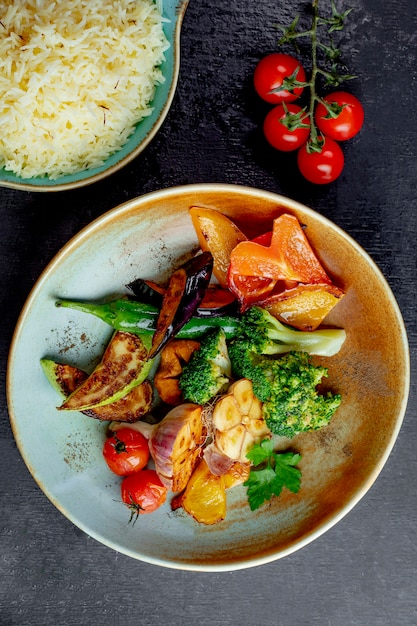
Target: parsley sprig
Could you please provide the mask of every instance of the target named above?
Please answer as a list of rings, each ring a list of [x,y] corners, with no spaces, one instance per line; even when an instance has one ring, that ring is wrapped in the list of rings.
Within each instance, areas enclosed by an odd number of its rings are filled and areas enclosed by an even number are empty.
[[[273,495],[279,496],[285,487],[295,494],[299,491],[301,484],[301,472],[296,466],[299,462],[301,458],[301,454],[290,452],[275,452],[272,439],[265,439],[260,444],[255,444],[247,454],[247,458],[251,461],[252,467],[248,478],[244,484],[248,488],[247,491],[248,500],[251,510],[256,510],[266,501],[270,500]]]

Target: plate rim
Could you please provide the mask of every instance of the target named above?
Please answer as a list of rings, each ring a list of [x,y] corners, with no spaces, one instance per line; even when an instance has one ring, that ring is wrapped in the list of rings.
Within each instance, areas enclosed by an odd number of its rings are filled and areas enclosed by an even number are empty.
[[[407,410],[410,388],[410,352],[406,328],[400,308],[391,287],[379,267],[362,246],[345,231],[327,217],[304,204],[277,193],[249,186],[226,183],[197,183],[170,187],[143,194],[122,203],[107,211],[82,228],[65,243],[46,265],[30,290],[18,317],[12,337],[7,361],[6,378],[6,393],[10,424],[19,451],[33,478],[41,490],[62,514],[85,533],[106,546],[142,562],[179,570],[214,572],[239,570],[269,563],[287,556],[304,547],[329,530],[351,511],[369,490],[381,472],[389,457],[397,440]],[[16,420],[12,408],[12,380],[13,360],[20,336],[33,303],[57,265],[72,252],[73,248],[83,243],[90,235],[107,223],[124,214],[139,209],[142,204],[147,204],[154,199],[158,200],[182,193],[197,192],[212,191],[223,193],[234,191],[249,196],[258,195],[278,203],[285,207],[299,209],[335,230],[366,259],[386,289],[395,317],[398,322],[404,356],[404,378],[401,404],[391,436],[379,460],[366,480],[358,489],[354,497],[337,512],[320,524],[316,528],[277,553],[270,550],[252,558],[246,557],[244,561],[235,560],[227,563],[214,561],[207,564],[167,560],[137,554],[116,544],[88,528],[62,507],[54,496],[40,484],[19,444]]]

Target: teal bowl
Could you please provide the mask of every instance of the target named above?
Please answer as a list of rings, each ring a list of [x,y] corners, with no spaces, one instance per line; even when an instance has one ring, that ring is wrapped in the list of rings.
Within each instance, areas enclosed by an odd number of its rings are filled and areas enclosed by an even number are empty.
[[[29,191],[61,191],[88,185],[103,179],[120,169],[135,158],[144,150],[154,137],[168,114],[175,92],[178,80],[180,60],[180,37],[182,23],[189,0],[163,0],[163,17],[167,20],[164,25],[164,32],[171,46],[165,53],[165,62],[160,66],[166,82],[157,86],[153,103],[153,113],[138,123],[135,130],[121,149],[110,156],[102,166],[71,174],[65,175],[53,180],[46,177],[22,178],[4,169],[0,169],[0,186]]]

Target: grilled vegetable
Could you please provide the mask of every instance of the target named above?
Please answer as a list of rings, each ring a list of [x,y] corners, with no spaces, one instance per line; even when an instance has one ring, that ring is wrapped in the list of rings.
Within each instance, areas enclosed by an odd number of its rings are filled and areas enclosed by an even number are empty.
[[[272,295],[259,302],[259,306],[263,307],[275,317],[285,323],[302,331],[313,331],[318,328],[333,308],[340,300],[344,296],[344,292],[334,285],[324,284],[313,284],[309,285],[297,284],[297,286]]]
[[[114,432],[106,438],[102,450],[103,457],[110,470],[118,476],[127,476],[138,472],[146,467],[148,463],[150,455],[148,442],[145,436],[141,433],[126,426],[116,433]]]
[[[104,353],[102,360],[89,377],[73,392],[69,396],[62,405],[58,408],[62,410],[74,410],[83,411],[112,403],[121,399],[130,391],[145,380],[152,366],[152,360],[148,358],[148,351],[149,339],[142,340],[139,336],[126,332],[116,331]]]
[[[233,250],[231,255],[229,273],[244,276],[255,276],[261,278],[269,278],[276,281],[281,280],[289,280],[309,284],[325,283],[331,284],[330,280],[314,252],[297,218],[290,214],[283,214],[274,220],[272,238],[269,246],[264,246],[253,241],[245,241],[238,244]]]
[[[201,302],[195,312],[195,317],[208,317],[230,315],[235,315],[238,311],[238,302],[230,291],[214,284],[208,286]],[[133,295],[139,302],[161,308],[165,289],[156,283],[152,281],[141,279],[137,279],[126,286]]]
[[[233,294],[228,290],[224,289],[218,285],[212,285],[208,286],[202,301],[195,313],[196,317],[213,317],[237,315],[239,311],[239,304]]]
[[[162,401],[174,406],[184,402],[183,394],[179,384],[179,379],[182,373],[184,365],[188,362],[196,349],[200,346],[199,342],[192,340],[174,339],[165,346],[161,353],[161,358],[159,367],[154,377],[154,384]]]
[[[161,309],[159,314],[155,333],[152,340],[152,346],[149,353],[150,358],[155,357],[170,339],[174,337],[178,332],[192,317],[200,303],[208,286],[211,277],[213,265],[213,258],[210,252],[205,252],[190,260],[181,267],[174,271],[171,277],[166,291],[164,295]]]
[[[121,484],[121,494],[123,503],[129,508],[131,514],[129,522],[134,523],[139,515],[151,513],[160,507],[165,502],[167,495],[167,489],[161,482],[155,470],[151,469],[145,469],[125,477]]]
[[[230,262],[230,254],[234,247],[239,243],[248,239],[234,223],[225,215],[214,209],[194,206],[189,211],[202,251],[211,251],[214,261],[213,272],[222,287],[227,287],[227,273]]]
[[[215,444],[222,453],[231,459],[243,462],[247,461],[246,454],[253,445],[264,437],[270,436],[270,431],[265,422],[262,415],[262,404],[254,395],[251,381],[247,379],[242,379],[237,381],[229,388],[228,393],[218,400],[213,411],[212,419],[215,430],[214,438]]]
[[[147,335],[152,336],[156,329],[156,322],[160,311],[152,305],[125,298],[120,298],[109,302],[98,303],[94,302],[79,302],[75,300],[57,300],[56,306],[94,315],[116,330],[120,330],[137,334],[143,337]],[[199,317],[194,317],[180,330],[176,334],[176,339],[200,339],[212,328],[223,328],[228,339],[235,336],[240,320],[232,314],[218,316],[214,315]]]
[[[82,411],[87,416],[104,421],[127,422],[131,423],[139,419],[150,411],[153,398],[153,391],[151,383],[146,380],[134,388],[118,401],[105,405]],[[70,365],[58,363],[50,359],[41,359],[41,365],[46,376],[53,387],[59,393],[65,398],[77,389],[88,377],[87,373],[77,368]]]
[[[226,513],[226,493],[224,477],[212,474],[203,459],[197,466],[192,475],[186,487],[184,492],[174,499],[171,506],[175,509],[181,507],[194,518],[197,522],[209,525],[215,524],[225,519]]]
[[[40,362],[44,373],[51,385],[59,394],[65,398],[71,394],[76,389],[88,378],[88,374],[82,370],[70,365],[59,363],[51,359],[43,358]]]
[[[202,407],[195,404],[188,403],[177,406],[170,411],[157,426],[152,435],[149,442],[150,451],[155,464],[155,467],[162,482],[173,492],[179,492],[184,489],[198,461],[202,446],[205,441],[205,430],[202,419]]]
[[[109,302],[101,303],[66,300],[57,300],[55,304],[58,308],[68,308],[90,314],[94,315],[116,330],[135,333],[142,336],[147,334],[151,335],[155,332],[156,322],[159,312],[158,308],[152,305],[136,301],[126,298],[119,298]]]
[[[126,285],[127,288],[135,298],[137,298],[140,302],[152,305],[159,309],[162,304],[165,289],[154,282],[139,278]]]
[[[96,316],[115,329],[134,333],[143,337],[147,335],[152,336],[155,332],[159,310],[155,306],[126,298],[121,298],[105,303],[97,303],[66,300],[58,300],[55,306],[76,310]],[[213,315],[201,317],[193,316],[176,334],[177,339],[199,339],[206,334],[209,329],[222,327],[226,334],[227,339],[233,337],[239,325],[239,319],[230,313],[221,316]]]

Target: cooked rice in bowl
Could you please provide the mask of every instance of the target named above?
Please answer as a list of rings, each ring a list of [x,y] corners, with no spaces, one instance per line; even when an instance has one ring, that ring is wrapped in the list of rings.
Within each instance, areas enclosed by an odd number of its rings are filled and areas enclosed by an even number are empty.
[[[152,113],[152,102],[157,85],[165,81],[159,66],[164,60],[164,52],[170,46],[164,34],[161,5],[151,0],[29,0],[0,0],[0,166],[24,178],[47,176],[51,179],[100,166],[108,157],[124,145],[139,121]]]

